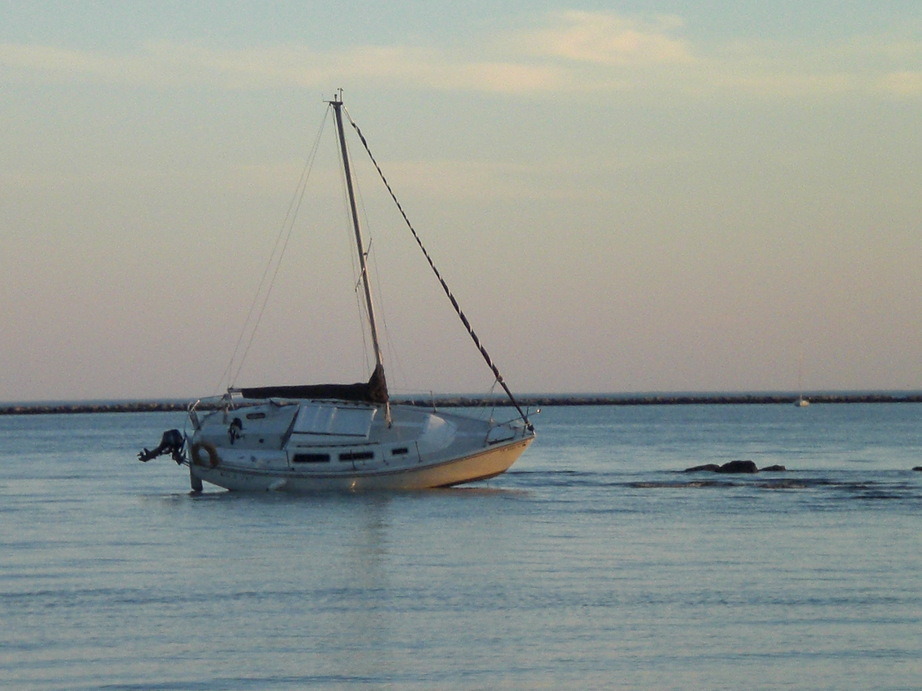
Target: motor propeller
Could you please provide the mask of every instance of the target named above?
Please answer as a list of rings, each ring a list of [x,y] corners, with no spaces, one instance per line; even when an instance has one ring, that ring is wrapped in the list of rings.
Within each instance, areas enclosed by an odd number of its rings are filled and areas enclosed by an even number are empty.
[[[142,462],[146,462],[155,458],[161,455],[170,454],[173,459],[176,463],[181,465],[184,461],[183,450],[185,443],[184,435],[178,429],[172,429],[164,432],[159,445],[153,450],[144,449],[138,453],[138,459]]]

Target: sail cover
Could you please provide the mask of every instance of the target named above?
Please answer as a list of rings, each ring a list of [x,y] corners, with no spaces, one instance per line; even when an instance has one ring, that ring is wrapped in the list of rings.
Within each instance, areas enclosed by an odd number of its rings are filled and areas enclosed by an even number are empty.
[[[278,398],[295,399],[330,399],[361,402],[378,403],[387,403],[389,399],[383,368],[378,364],[367,383],[339,384],[323,384],[276,386],[245,388],[240,389],[241,394],[246,398],[257,399]]]

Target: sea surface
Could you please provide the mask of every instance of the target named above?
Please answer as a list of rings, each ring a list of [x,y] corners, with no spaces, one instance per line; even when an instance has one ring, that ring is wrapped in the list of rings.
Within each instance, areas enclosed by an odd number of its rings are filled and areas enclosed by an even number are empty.
[[[188,473],[166,457],[141,465],[135,453],[158,443],[162,430],[185,425],[179,412],[0,416],[0,687],[12,689],[246,690],[377,687],[409,688],[906,689],[922,685],[922,471],[922,403],[895,404],[618,406],[548,407],[535,417],[539,438],[508,474],[463,488],[415,492],[293,496],[232,494],[215,488],[190,496]],[[744,476],[680,472],[690,466],[739,459],[787,466],[787,472]]]

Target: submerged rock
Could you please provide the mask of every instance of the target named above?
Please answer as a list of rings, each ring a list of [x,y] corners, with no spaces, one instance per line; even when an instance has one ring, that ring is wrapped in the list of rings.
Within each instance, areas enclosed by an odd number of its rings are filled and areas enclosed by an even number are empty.
[[[760,472],[781,472],[786,471],[786,467],[782,465],[776,465],[768,466],[760,470],[752,460],[735,460],[720,465],[712,463],[690,467],[682,471],[687,473],[696,472],[710,472],[726,474],[752,474]]]
[[[758,469],[755,463],[750,460],[734,460],[721,465],[716,472],[721,473],[746,474],[757,473]]]
[[[716,472],[720,467],[716,464],[706,464],[687,468],[684,472],[688,473],[693,472]]]

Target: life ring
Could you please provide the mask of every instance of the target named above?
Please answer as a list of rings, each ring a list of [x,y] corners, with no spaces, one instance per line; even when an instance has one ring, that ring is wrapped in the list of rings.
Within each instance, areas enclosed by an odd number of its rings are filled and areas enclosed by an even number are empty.
[[[191,450],[192,462],[197,465],[213,468],[219,466],[220,460],[216,449],[212,444],[203,442],[193,444]],[[203,462],[199,452],[203,450],[207,453],[208,459],[207,463]]]

